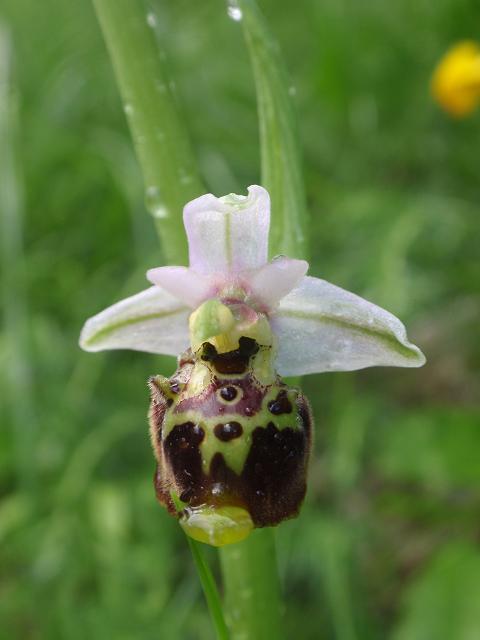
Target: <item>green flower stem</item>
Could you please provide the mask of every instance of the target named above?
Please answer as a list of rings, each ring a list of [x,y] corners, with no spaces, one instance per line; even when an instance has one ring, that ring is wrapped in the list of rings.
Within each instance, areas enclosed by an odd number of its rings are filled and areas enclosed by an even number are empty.
[[[195,541],[187,536],[188,543],[193,557],[202,586],[212,621],[216,632],[217,640],[229,640],[230,636],[225,621],[221,602],[218,594],[217,587],[209,567],[203,556],[201,549],[201,543]]]
[[[93,0],[94,5],[110,54],[137,154],[143,173],[146,192],[146,204],[154,219],[163,246],[166,262],[174,264],[187,264],[187,246],[181,218],[182,209],[186,202],[202,194],[204,190],[186,132],[181,120],[173,91],[162,62],[161,54],[155,33],[155,16],[147,11],[143,0]]]
[[[225,592],[225,610],[232,640],[282,640],[285,636],[282,623],[282,606],[275,551],[274,530],[270,528],[256,530],[244,541],[237,544],[228,545],[220,549],[220,556]]]
[[[222,606],[215,581],[208,565],[204,558],[201,548],[202,544],[186,536],[192,556],[194,560],[213,624],[216,632],[217,640],[229,640],[230,636],[224,618]],[[170,494],[178,513],[181,513],[186,505],[179,498],[173,491]]]

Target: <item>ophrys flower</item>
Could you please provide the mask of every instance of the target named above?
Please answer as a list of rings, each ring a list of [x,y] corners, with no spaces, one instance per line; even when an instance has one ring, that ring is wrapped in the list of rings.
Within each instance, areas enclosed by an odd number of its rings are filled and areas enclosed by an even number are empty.
[[[308,402],[300,391],[286,385],[279,377],[327,371],[359,369],[370,366],[421,366],[425,360],[419,349],[408,341],[404,325],[389,312],[323,280],[307,276],[308,262],[279,256],[267,262],[270,207],[268,192],[260,186],[251,186],[247,197],[231,194],[218,199],[209,193],[185,205],[184,221],[189,243],[190,266],[159,267],[146,273],[153,286],[106,309],[86,322],[79,343],[86,350],[125,348],[179,356],[179,366],[172,378],[151,377],[151,437],[158,463],[155,487],[160,501],[175,514],[177,497],[187,506],[180,522],[191,536],[218,545],[242,539],[255,526],[267,526],[296,515],[304,496],[312,423]]]

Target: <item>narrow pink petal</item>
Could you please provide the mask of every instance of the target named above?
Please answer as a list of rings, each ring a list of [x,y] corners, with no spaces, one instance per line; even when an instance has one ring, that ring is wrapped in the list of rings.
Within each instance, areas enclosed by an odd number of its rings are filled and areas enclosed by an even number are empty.
[[[192,269],[180,266],[167,266],[147,270],[147,279],[153,284],[159,286],[172,295],[180,301],[192,308],[196,308],[204,301],[215,294],[215,290],[209,279],[204,275],[198,274]]]
[[[279,256],[259,269],[252,273],[248,279],[250,291],[249,298],[259,306],[267,311],[275,309],[281,299],[297,286],[308,270],[308,262],[303,260],[291,259],[284,256]]]
[[[187,204],[184,209],[184,221],[189,243],[190,267],[201,274],[221,273],[230,274],[261,267],[267,261],[269,227],[270,221],[270,199],[267,191],[262,187],[254,185],[248,188],[248,196],[238,196],[234,194],[218,198],[209,193]]]

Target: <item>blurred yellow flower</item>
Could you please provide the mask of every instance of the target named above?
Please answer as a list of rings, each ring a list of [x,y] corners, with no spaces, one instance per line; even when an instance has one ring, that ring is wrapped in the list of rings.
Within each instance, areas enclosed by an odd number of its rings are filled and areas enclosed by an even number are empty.
[[[453,116],[462,117],[472,112],[480,101],[480,47],[475,41],[463,41],[450,48],[438,64],[432,76],[431,89],[433,96],[443,109]]]

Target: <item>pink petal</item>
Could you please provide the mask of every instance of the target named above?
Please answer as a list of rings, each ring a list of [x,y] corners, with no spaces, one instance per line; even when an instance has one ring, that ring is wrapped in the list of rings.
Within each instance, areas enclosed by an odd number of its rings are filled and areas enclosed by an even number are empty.
[[[267,311],[272,310],[276,307],[281,299],[297,286],[308,270],[308,262],[303,260],[291,259],[284,256],[279,256],[253,273],[248,279],[250,291],[249,298]]]
[[[269,226],[270,222],[270,201],[268,193],[264,188],[254,185],[248,188],[249,196],[238,196],[234,194],[218,198],[209,193],[190,202],[184,207],[184,221],[189,243],[190,267],[201,274],[222,273],[232,273],[261,267],[267,260]]]
[[[179,300],[192,308],[196,308],[204,301],[215,294],[215,290],[209,279],[205,276],[197,273],[192,269],[180,266],[166,266],[148,270],[146,275],[148,280],[153,284],[159,286]]]

